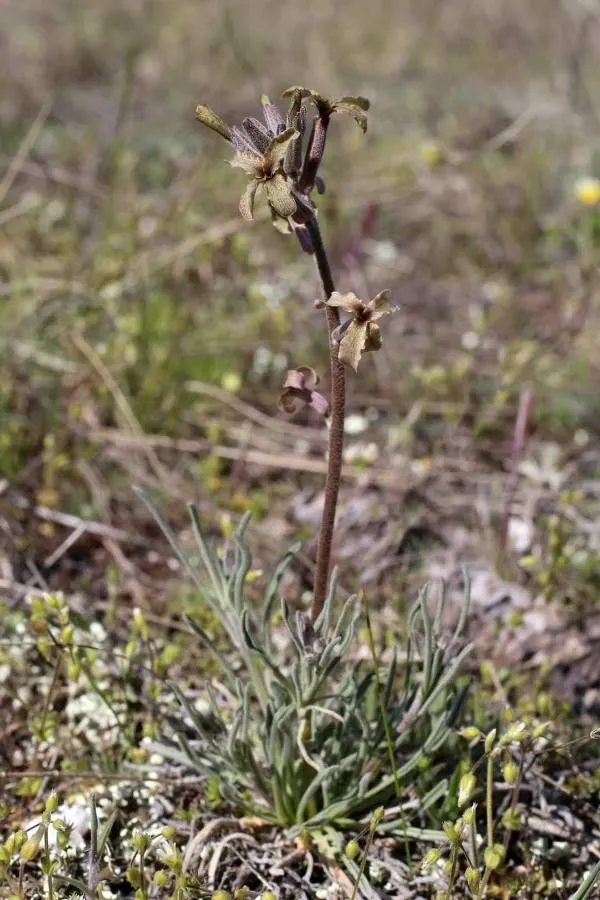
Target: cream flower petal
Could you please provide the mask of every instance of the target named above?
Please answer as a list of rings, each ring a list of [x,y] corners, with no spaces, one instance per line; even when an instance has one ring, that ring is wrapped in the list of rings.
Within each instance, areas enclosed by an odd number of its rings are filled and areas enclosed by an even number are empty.
[[[277,174],[265,182],[265,190],[268,202],[275,212],[281,217],[286,219],[295,213],[297,206],[291,192],[291,185],[282,174]]]
[[[237,151],[233,159],[229,164],[233,167],[241,168],[246,174],[255,175],[260,165],[262,160],[260,156],[250,151]]]
[[[357,323],[353,320],[346,330],[339,346],[338,357],[341,362],[352,367],[356,372],[367,342],[368,332],[367,323]]]
[[[265,166],[271,165],[274,168],[281,164],[285,158],[288,149],[296,139],[300,136],[298,131],[293,127],[287,129],[280,134],[273,138],[264,155]]]
[[[340,308],[348,312],[355,313],[365,307],[367,305],[353,293],[351,292],[344,294],[334,291],[325,303],[327,306]]]
[[[248,184],[240,200],[239,207],[240,212],[243,218],[249,221],[253,219],[254,215],[254,203],[255,197],[259,184],[256,180],[251,180]]]

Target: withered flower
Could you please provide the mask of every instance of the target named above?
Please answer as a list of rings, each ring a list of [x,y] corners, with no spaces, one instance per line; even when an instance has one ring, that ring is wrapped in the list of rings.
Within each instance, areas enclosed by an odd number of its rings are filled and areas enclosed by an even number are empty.
[[[261,99],[263,108],[264,124],[254,117],[246,117],[240,126],[230,126],[205,104],[197,106],[195,115],[198,120],[232,143],[237,152],[230,165],[241,168],[251,178],[240,200],[239,208],[242,215],[247,221],[253,219],[255,198],[259,187],[264,190],[274,225],[284,233],[302,230],[305,222],[314,214],[314,204],[298,190],[294,177],[301,163],[302,137],[305,115],[299,103],[292,103],[287,124],[278,107],[271,103],[268,97],[264,95]],[[304,249],[310,250],[310,242],[301,234],[297,234]]]
[[[272,138],[257,131],[255,140],[251,141],[247,136],[249,132],[233,128],[232,133],[232,141],[237,151],[231,165],[242,169],[251,178],[241,198],[239,207],[243,218],[252,221],[254,213],[254,200],[259,187],[263,188],[270,208],[277,216],[285,220],[293,215],[297,209],[297,203],[293,193],[293,184],[283,172],[282,164],[290,144],[297,138],[298,134],[294,129],[287,129]]]
[[[319,381],[318,375],[311,367],[301,366],[296,369],[288,370],[283,390],[279,399],[279,408],[286,413],[291,414],[297,411],[299,405],[308,405],[325,418],[329,412],[329,404],[325,397],[314,389]]]
[[[324,150],[327,130],[331,115],[338,112],[351,114],[364,132],[367,127],[366,113],[370,102],[362,97],[344,97],[334,100],[329,100],[317,92],[294,85],[282,94],[290,100],[286,119],[266,95],[261,98],[264,123],[253,117],[246,117],[240,126],[230,126],[207,105],[199,105],[196,109],[196,118],[231,143],[237,151],[231,164],[242,169],[251,178],[240,200],[240,211],[245,220],[253,219],[255,198],[259,187],[264,191],[274,226],[284,233],[294,232],[306,253],[313,251],[307,223],[316,215],[315,206],[310,197],[315,187],[320,194],[324,192],[324,184],[318,173]],[[315,109],[309,122],[307,112],[311,105]]]
[[[340,325],[332,334],[332,339],[339,343],[338,357],[343,364],[350,365],[356,372],[363,353],[380,349],[382,345],[382,338],[378,320],[395,311],[397,307],[389,307],[389,291],[384,290],[367,302],[360,299],[353,293],[342,294],[334,291],[327,301],[319,300],[314,302],[317,307],[327,306],[341,309],[352,314],[352,318]]]

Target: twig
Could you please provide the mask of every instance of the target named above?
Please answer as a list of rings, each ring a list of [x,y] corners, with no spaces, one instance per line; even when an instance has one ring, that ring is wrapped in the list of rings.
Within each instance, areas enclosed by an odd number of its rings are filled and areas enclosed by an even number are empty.
[[[79,539],[87,530],[84,522],[81,522],[68,536],[43,562],[43,566],[47,569],[53,566]]]
[[[20,171],[30,152],[33,148],[41,132],[51,108],[52,102],[51,98],[47,98],[42,105],[36,117],[22,141],[5,174],[0,183],[0,204],[2,204],[7,194],[18,176]]]
[[[95,370],[111,394],[127,425],[134,434],[140,436],[144,433],[127,399],[110,371],[94,348],[89,344],[81,334],[73,333],[70,338],[73,344]],[[162,465],[151,447],[147,447],[146,451],[149,462],[155,474],[162,483],[168,484],[171,480],[170,476]]]
[[[130,543],[140,546],[147,546],[147,541],[127,531],[95,521],[82,519],[77,516],[59,511],[42,505],[32,505],[26,498],[17,497],[12,501],[17,508],[29,510],[38,518],[75,530],[83,529],[81,533],[85,532],[116,541]]]
[[[263,827],[269,824],[258,819],[239,819],[228,817],[220,817],[209,822],[198,832],[191,838],[184,852],[182,866],[184,872],[189,871],[194,864],[199,854],[204,843],[211,839],[220,831],[243,827]]]
[[[206,452],[225,459],[237,460],[240,455],[240,449],[213,444],[210,440],[194,439],[174,439],[164,435],[146,434],[138,437],[122,432],[117,429],[101,429],[87,432],[86,437],[91,441],[98,443],[111,443],[117,446],[136,448],[143,444],[179,452],[195,454]],[[254,465],[300,471],[313,474],[323,474],[327,472],[328,464],[322,460],[292,453],[276,453],[253,450],[248,450],[243,453],[247,463]],[[363,481],[378,485],[406,489],[417,486],[430,477],[428,472],[417,478],[407,469],[405,473],[399,472],[397,467],[393,469],[370,469],[366,471],[346,464],[341,467],[341,477],[348,480]]]
[[[261,425],[270,430],[296,437],[303,440],[309,439],[323,441],[327,440],[327,435],[321,430],[299,426],[294,424],[264,413],[227,391],[215,385],[199,381],[190,381],[185,383],[184,387],[191,392],[206,395],[228,406],[238,413],[251,421]]]

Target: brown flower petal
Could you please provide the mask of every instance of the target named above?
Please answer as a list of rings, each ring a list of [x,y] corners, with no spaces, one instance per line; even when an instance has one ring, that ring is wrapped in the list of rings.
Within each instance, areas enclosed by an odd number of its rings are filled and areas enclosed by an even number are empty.
[[[288,370],[283,390],[279,399],[279,408],[286,413],[294,413],[300,405],[309,405],[322,416],[327,416],[329,412],[329,405],[325,397],[314,389],[319,380],[317,374],[311,367],[301,366],[296,369]]]
[[[249,152],[254,154],[258,154],[258,152],[252,141],[246,131],[234,125],[231,129],[231,140],[236,150]]]
[[[261,100],[263,108],[263,114],[267,127],[272,134],[276,135],[285,129],[286,125],[285,121],[278,107],[271,103],[267,95],[262,95]]]
[[[305,388],[312,389],[319,383],[319,376],[313,368],[308,366],[300,366],[295,369],[288,370],[284,384],[284,387]]]
[[[360,300],[355,294],[351,292],[344,294],[334,291],[327,301],[319,301],[319,302],[331,307],[341,308],[345,311],[352,313],[355,313],[367,305],[364,301]]]
[[[240,200],[239,209],[242,217],[248,221],[252,220],[254,216],[254,202],[259,183],[253,179],[248,184]]]
[[[246,174],[255,176],[260,169],[262,158],[254,152],[250,151],[238,150],[230,164],[233,167],[241,168]]]
[[[291,191],[291,185],[282,173],[278,173],[265,182],[265,192],[269,204],[278,216],[286,219],[296,213],[297,205]]]
[[[243,128],[258,151],[262,154],[267,150],[272,140],[272,136],[267,127],[253,117],[245,117],[242,122]]]
[[[366,348],[368,333],[368,327],[367,323],[358,323],[355,321],[351,321],[342,338],[339,345],[338,357],[341,362],[352,367],[356,372],[362,355]]]
[[[367,334],[364,348],[364,352],[375,351],[379,350],[382,345],[382,337],[380,327],[376,323],[370,322],[367,325]]]
[[[278,215],[272,207],[268,207],[270,208],[272,224],[281,234],[288,235],[291,233],[292,229],[291,221]]]
[[[264,160],[265,168],[269,166],[274,169],[282,164],[286,156],[289,147],[299,136],[299,132],[294,128],[288,128],[272,139],[270,144],[264,154]]]
[[[332,339],[339,343],[338,357],[341,362],[352,367],[356,372],[363,353],[380,349],[382,345],[382,335],[376,321],[396,310],[389,306],[389,291],[382,291],[369,301],[365,302],[352,293],[342,294],[335,291],[328,300],[315,302],[321,306],[326,305],[344,310],[353,314],[353,318],[341,324],[332,334]]]

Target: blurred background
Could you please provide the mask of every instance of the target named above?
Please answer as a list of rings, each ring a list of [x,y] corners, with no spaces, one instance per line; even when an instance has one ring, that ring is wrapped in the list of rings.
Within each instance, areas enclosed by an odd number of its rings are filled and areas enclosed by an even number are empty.
[[[319,288],[312,259],[261,219],[249,227],[236,212],[244,175],[225,164],[231,153],[223,142],[193,121],[196,103],[209,103],[230,123],[259,111],[262,92],[275,101],[290,84],[301,84],[331,97],[358,93],[372,100],[366,137],[344,116],[334,120],[322,173],[328,186],[318,209],[339,288],[370,296],[387,286],[400,311],[384,322],[384,347],[349,378],[348,447],[336,554],[347,589],[361,582],[378,601],[399,609],[426,576],[442,575],[458,584],[463,563],[473,573],[475,605],[483,618],[536,606],[589,617],[600,582],[599,378],[600,312],[598,257],[600,184],[599,3],[595,0],[353,0],[218,2],[0,0],[0,584],[5,595],[19,599],[31,584],[84,593],[91,605],[135,603],[177,612],[182,579],[131,485],[152,488],[176,528],[185,529],[185,501],[197,501],[210,531],[225,537],[241,512],[252,510],[251,542],[264,569],[297,537],[305,542],[294,575],[298,592],[310,586],[325,450],[324,426],[309,417],[290,420],[276,409],[286,368],[310,364],[327,380],[327,342],[321,313],[312,307]],[[519,450],[518,406],[527,438]]]

